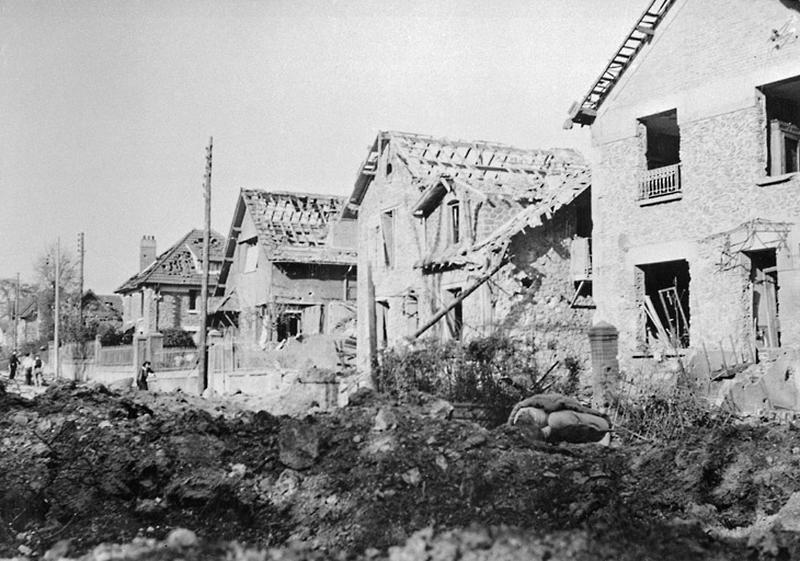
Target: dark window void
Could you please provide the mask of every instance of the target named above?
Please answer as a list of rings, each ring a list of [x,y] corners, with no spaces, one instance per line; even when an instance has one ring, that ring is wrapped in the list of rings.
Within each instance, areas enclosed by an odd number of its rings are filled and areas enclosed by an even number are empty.
[[[462,302],[458,302],[446,315],[446,321],[448,332],[448,338],[455,340],[461,340],[463,329],[463,313]],[[459,297],[462,292],[460,288],[445,290],[445,305],[449,306]]]
[[[754,336],[757,349],[780,347],[780,333],[778,301],[779,284],[776,263],[776,251],[772,249],[748,252],[751,262],[751,270],[750,279],[752,287],[752,313]]]
[[[675,109],[640,119],[641,123],[645,125],[647,146],[646,151],[647,169],[655,169],[680,163],[680,136],[677,118],[677,111]]]
[[[798,148],[800,137],[800,76],[790,79],[760,87],[764,95],[766,108],[767,169],[768,175],[778,175],[800,171],[800,152]]]
[[[395,210],[383,211],[381,217],[381,227],[384,267],[393,269],[395,261]]]
[[[290,337],[298,336],[301,332],[301,312],[284,312],[278,316],[276,329],[278,341],[282,341]]]
[[[196,311],[197,309],[198,292],[195,290],[190,290],[189,293],[188,309],[191,311]]]
[[[659,340],[673,347],[685,348],[689,346],[690,313],[689,308],[689,286],[690,278],[688,261],[679,260],[638,266],[644,276],[643,299],[646,316],[646,336],[648,344]]]
[[[376,304],[377,325],[376,326],[378,348],[387,348],[389,339],[388,316],[390,307],[388,301],[377,301]]]
[[[450,225],[450,239],[453,244],[458,244],[461,238],[460,233],[461,216],[460,215],[460,206],[458,202],[449,203]]]

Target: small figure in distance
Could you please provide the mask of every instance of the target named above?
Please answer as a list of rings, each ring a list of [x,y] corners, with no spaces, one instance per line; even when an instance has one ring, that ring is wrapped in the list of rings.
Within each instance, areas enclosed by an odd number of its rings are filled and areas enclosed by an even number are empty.
[[[138,389],[143,390],[148,390],[147,379],[150,374],[154,374],[154,371],[152,370],[150,361],[144,361],[137,375],[136,380],[136,384]]]

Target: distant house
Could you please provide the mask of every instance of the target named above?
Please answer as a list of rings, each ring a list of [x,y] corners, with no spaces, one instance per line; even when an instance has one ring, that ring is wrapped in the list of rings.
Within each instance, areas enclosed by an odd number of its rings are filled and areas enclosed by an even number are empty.
[[[224,252],[224,261],[216,293],[223,298],[216,310],[223,323],[235,328],[240,344],[266,346],[269,341],[277,342],[294,336],[330,333],[354,314],[356,294],[356,271],[355,224],[338,222],[344,198],[330,195],[243,189],[240,193]]]
[[[358,221],[359,262],[358,361],[361,370],[369,369],[379,349],[393,345],[405,338],[419,336],[463,340],[489,334],[498,328],[534,338],[541,347],[581,356],[587,350],[585,330],[589,325],[590,286],[585,283],[584,265],[587,261],[591,221],[588,167],[579,153],[568,149],[526,150],[498,143],[461,141],[397,132],[380,132],[361,167],[342,218]],[[573,257],[583,259],[579,274],[572,274]]]
[[[91,290],[87,290],[82,297],[82,303],[83,319],[86,324],[96,323],[99,326],[108,326],[121,327],[123,320],[123,297],[116,295],[104,295],[96,294]]]
[[[135,327],[138,332],[147,333],[176,328],[196,332],[200,324],[200,300],[202,276],[203,230],[193,229],[167,250],[156,257],[156,240],[151,236],[143,236],[140,246],[140,272],[134,275],[114,291],[122,296],[123,328]],[[213,294],[222,265],[222,254],[225,238],[216,232],[211,232],[209,279],[209,294]]]
[[[28,298],[20,299],[17,326],[17,345],[19,346],[25,343],[39,340],[40,334],[39,304],[37,298],[29,297]],[[14,321],[13,307],[10,316],[12,326]],[[13,339],[13,329],[12,327],[10,339]]]

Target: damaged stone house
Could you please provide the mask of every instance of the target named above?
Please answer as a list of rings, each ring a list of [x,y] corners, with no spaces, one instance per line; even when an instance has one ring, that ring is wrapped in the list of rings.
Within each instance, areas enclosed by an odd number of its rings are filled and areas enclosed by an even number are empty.
[[[513,335],[533,337],[538,347],[562,358],[567,354],[579,357],[589,354],[586,335],[591,313],[591,286],[587,283],[591,221],[589,189],[590,175],[581,155],[571,150],[525,150],[497,143],[460,141],[398,132],[380,132],[359,171],[342,219],[358,221],[358,367],[366,373],[380,350],[408,338],[422,336],[448,340],[465,340],[502,330]]]
[[[135,328],[137,333],[145,334],[156,333],[164,329],[181,329],[195,333],[200,326],[203,238],[203,230],[194,228],[159,256],[156,250],[156,239],[152,236],[144,236],[140,243],[140,272],[132,276],[115,291],[122,299],[123,329]],[[213,293],[222,265],[222,254],[225,238],[212,230],[210,239],[209,294]]]
[[[611,323],[620,331],[620,365],[634,372],[645,360],[663,354],[694,355],[694,362],[706,369],[774,357],[780,348],[800,346],[800,106],[800,3],[788,0],[654,0],[637,22],[584,100],[573,106],[567,126],[590,125],[597,158],[593,162],[592,210],[594,222],[592,280],[597,319]]]
[[[343,197],[319,194],[242,189],[237,202],[224,254],[217,294],[222,299],[216,308],[221,327],[233,330],[239,345],[266,348],[271,343],[278,343],[292,337],[333,333],[351,327],[354,320],[356,293],[356,267],[355,224],[337,221],[343,205]]]

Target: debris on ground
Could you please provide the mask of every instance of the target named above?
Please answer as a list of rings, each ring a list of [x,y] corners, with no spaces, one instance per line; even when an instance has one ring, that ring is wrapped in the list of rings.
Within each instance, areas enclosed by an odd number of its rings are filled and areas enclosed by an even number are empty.
[[[401,403],[361,390],[346,408],[295,419],[251,411],[230,400],[108,389],[101,385],[62,383],[31,399],[0,393],[0,556],[81,559],[431,559],[723,559],[800,558],[800,481],[800,430],[790,422],[728,425],[701,430],[675,441],[596,444],[555,444],[533,440],[519,427],[504,425],[490,430],[467,421],[448,418],[450,409],[440,400],[424,396]]]

